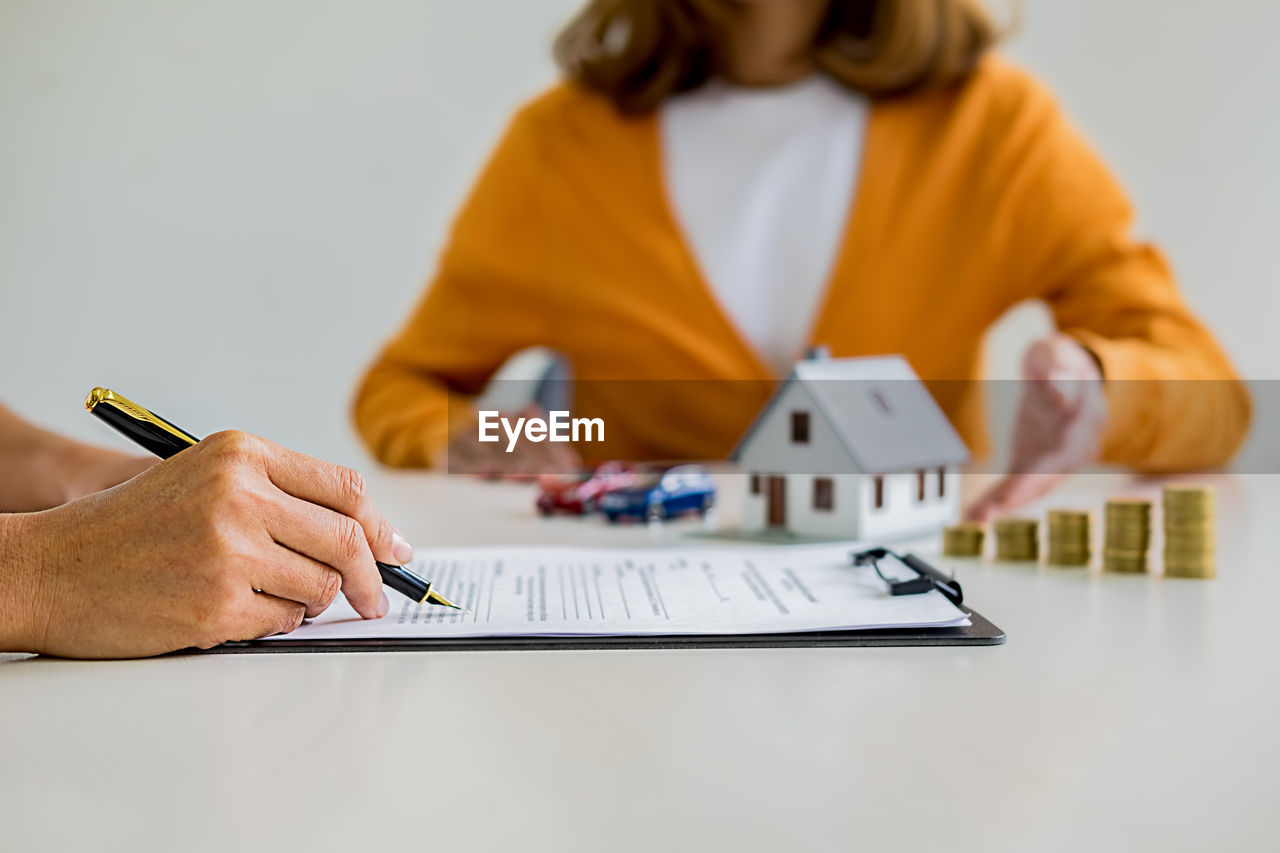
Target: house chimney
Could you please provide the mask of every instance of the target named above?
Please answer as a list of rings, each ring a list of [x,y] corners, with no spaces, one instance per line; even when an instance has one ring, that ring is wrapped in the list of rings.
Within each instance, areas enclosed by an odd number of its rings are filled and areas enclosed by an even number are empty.
[[[831,355],[830,349],[826,344],[821,344],[816,346],[806,349],[803,356],[805,361],[818,361],[830,359]]]

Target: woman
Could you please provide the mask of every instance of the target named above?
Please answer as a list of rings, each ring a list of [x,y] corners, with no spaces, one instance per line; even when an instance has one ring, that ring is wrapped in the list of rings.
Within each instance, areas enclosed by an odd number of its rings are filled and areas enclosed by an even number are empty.
[[[575,404],[610,423],[612,452],[639,458],[722,458],[749,423],[768,392],[707,395],[732,383],[664,383],[660,405],[638,405],[635,384],[616,380],[776,380],[806,347],[825,344],[836,357],[901,352],[932,386],[946,412],[978,455],[986,450],[980,382],[980,371],[983,334],[1012,304],[1040,299],[1052,309],[1059,333],[1031,346],[1023,365],[1030,384],[1016,428],[1013,473],[980,502],[974,513],[987,516],[1035,497],[1068,471],[1100,458],[1145,470],[1205,467],[1227,460],[1248,430],[1249,400],[1221,349],[1180,300],[1162,255],[1130,237],[1131,207],[1114,180],[1033,79],[990,55],[994,27],[972,0],[593,0],[559,37],[555,53],[567,80],[519,111],[455,224],[435,279],[407,326],[391,341],[364,380],[354,407],[359,430],[378,457],[391,465],[428,466],[450,445],[485,453],[470,431],[470,400],[506,357],[530,345],[547,345],[568,357],[577,383]],[[1218,382],[1118,382],[1214,378]]]

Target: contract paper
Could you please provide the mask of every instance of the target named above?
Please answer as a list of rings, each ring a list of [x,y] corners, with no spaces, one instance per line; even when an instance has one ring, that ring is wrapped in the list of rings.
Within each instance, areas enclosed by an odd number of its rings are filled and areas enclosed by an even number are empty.
[[[392,607],[383,619],[363,621],[340,596],[329,610],[284,637],[292,640],[457,637],[727,635],[969,625],[967,615],[936,590],[918,595],[893,597],[871,568],[851,566],[847,548],[766,546],[746,549],[591,549],[556,547],[474,548],[421,551],[410,568],[433,583],[438,591],[470,612],[414,603],[388,589]],[[895,572],[888,559],[881,564],[887,574]]]

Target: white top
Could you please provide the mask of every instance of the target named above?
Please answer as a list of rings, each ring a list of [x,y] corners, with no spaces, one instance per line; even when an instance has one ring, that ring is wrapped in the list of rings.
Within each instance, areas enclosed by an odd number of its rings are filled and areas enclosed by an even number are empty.
[[[744,337],[779,375],[786,375],[803,350],[840,248],[855,193],[869,109],[867,100],[821,73],[792,84],[764,89],[743,89],[717,80],[665,102],[660,115],[666,189],[676,217],[708,283],[722,307]]]

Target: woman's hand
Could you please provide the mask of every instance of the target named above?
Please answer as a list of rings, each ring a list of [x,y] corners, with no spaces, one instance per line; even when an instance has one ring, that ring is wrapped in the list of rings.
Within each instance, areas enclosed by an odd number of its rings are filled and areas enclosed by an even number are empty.
[[[23,512],[47,509],[123,482],[155,464],[154,457],[139,457],[78,442],[28,423],[0,404],[0,512]]]
[[[373,559],[402,563],[412,558],[412,549],[373,506],[357,472],[317,460],[243,433],[218,433],[119,486],[46,512],[0,517],[0,553],[5,612],[0,614],[8,647],[70,657],[136,657],[292,631],[303,619],[324,612],[340,590],[363,618],[381,618],[388,606]]]
[[[487,478],[529,481],[540,475],[574,473],[582,468],[582,460],[570,444],[549,441],[535,442],[523,440],[516,444],[511,452],[507,452],[508,437],[501,434],[498,442],[479,442],[475,426],[454,433],[441,459],[435,461],[435,467],[452,474],[469,474]],[[528,406],[513,416],[504,414],[512,424],[521,418],[546,418],[547,413],[538,406]]]
[[[156,457],[142,457],[88,445],[76,445],[61,459],[63,503],[71,501],[120,484],[149,469],[159,461]]]
[[[1098,460],[1107,419],[1107,405],[1100,367],[1094,356],[1078,342],[1068,336],[1059,334],[1035,342],[1028,348],[1023,361],[1024,390],[1013,435],[1013,454],[1009,473],[971,506],[966,514],[973,520],[987,520],[1008,512],[1044,494],[1072,471]]]

